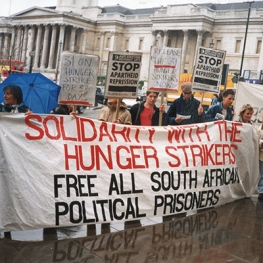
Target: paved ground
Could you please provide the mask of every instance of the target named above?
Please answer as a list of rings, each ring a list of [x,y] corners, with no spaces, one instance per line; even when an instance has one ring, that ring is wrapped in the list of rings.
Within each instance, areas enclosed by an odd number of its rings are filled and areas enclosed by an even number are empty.
[[[263,202],[257,201],[257,196],[240,200],[226,205],[187,216],[185,214],[170,217],[149,219],[127,223],[119,223],[108,225],[84,226],[80,227],[40,230],[17,232],[12,232],[10,237],[4,238],[2,232],[0,242],[0,263],[48,263],[52,262],[93,263],[188,263],[222,263],[226,262],[237,263],[243,263],[248,262],[259,263],[263,262]]]

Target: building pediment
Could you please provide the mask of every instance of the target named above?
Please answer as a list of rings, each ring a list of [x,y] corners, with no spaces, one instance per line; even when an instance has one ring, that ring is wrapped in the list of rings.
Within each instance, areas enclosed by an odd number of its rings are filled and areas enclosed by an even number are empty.
[[[33,7],[32,7],[31,8],[24,10],[20,12],[16,13],[11,16],[13,18],[20,17],[26,17],[33,16],[31,17],[40,16],[53,16],[60,13],[60,12],[52,8]]]

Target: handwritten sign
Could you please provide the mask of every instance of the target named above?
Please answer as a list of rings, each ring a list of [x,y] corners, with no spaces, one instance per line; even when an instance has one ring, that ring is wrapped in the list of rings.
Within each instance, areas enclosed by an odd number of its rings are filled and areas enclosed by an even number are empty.
[[[199,91],[206,92],[219,93],[220,91],[221,80],[224,62],[226,51],[210,49],[208,48],[200,47],[198,50],[195,69],[194,70],[192,87],[193,91]]]
[[[142,54],[139,52],[109,52],[107,76],[105,91],[105,97],[126,98],[137,98],[137,89],[139,82]]]
[[[176,91],[178,90],[180,74],[181,53],[181,49],[177,48],[159,47],[151,47],[151,53],[149,67],[149,89],[157,91]]]
[[[92,55],[86,55],[67,52],[63,52],[61,56],[60,71],[60,83],[61,89],[59,97],[59,104],[78,105],[93,106],[95,102],[95,98],[97,78],[99,65],[99,57]]]

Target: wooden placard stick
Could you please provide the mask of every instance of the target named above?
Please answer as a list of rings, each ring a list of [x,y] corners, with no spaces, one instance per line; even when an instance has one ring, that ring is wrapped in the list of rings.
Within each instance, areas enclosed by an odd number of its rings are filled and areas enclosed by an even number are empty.
[[[116,114],[115,120],[119,120],[118,119],[120,108],[120,103],[122,99],[120,98],[118,98],[117,101]]]
[[[162,126],[162,122],[163,112],[159,111],[159,126]],[[164,94],[165,93],[161,92],[161,102],[160,106],[164,105],[163,104],[164,98]]]

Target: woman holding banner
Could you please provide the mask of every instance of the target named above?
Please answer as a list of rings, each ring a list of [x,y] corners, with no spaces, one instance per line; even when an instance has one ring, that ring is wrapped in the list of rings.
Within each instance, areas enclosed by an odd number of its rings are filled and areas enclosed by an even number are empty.
[[[254,109],[250,104],[247,104],[243,105],[239,112],[238,116],[240,117],[235,121],[238,122],[247,123],[252,124],[251,119],[253,115],[254,111]]]
[[[258,184],[258,190],[259,194],[258,195],[258,199],[263,201],[263,126],[261,123],[260,127],[256,127],[257,132],[258,130],[259,142],[259,164],[260,178]],[[235,121],[245,123],[252,124],[251,119],[253,115],[254,111],[254,109],[250,104],[247,104],[243,105],[239,112],[239,118]]]
[[[2,104],[0,104],[0,112],[19,113],[24,113],[27,115],[31,113],[32,113],[29,108],[28,106],[24,105],[22,91],[20,87],[16,85],[8,85],[3,89],[4,93],[4,103]]]

